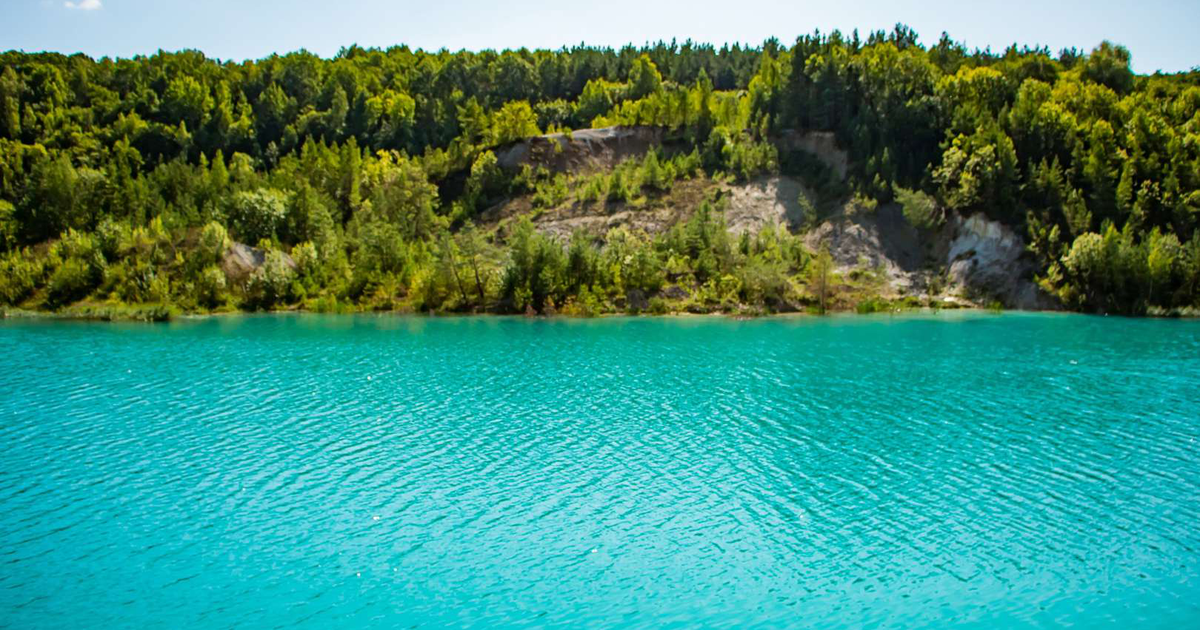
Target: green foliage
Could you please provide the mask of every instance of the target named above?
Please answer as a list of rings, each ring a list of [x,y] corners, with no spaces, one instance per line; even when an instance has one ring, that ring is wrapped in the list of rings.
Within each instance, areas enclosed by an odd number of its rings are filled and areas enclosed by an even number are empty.
[[[229,200],[226,210],[226,215],[235,234],[244,242],[256,243],[261,240],[276,238],[287,217],[288,197],[282,191],[264,188],[251,191],[236,192]]]
[[[933,171],[933,177],[939,186],[942,198],[949,208],[965,213],[980,210],[999,220],[1012,220],[1012,209],[1015,205],[1017,178],[1017,158],[1011,139],[995,124],[979,127],[972,135],[958,134],[952,141],[943,156],[942,165]]]
[[[41,282],[44,275],[43,266],[41,261],[33,257],[31,252],[26,251],[13,251],[0,256],[0,304],[7,305],[17,305],[30,296]]]
[[[318,243],[324,251],[337,245],[336,225],[331,210],[334,202],[310,186],[303,185],[287,200],[286,213],[278,230],[282,241],[294,243],[307,242]]]
[[[50,255],[50,259],[55,268],[51,273],[47,285],[47,304],[54,308],[60,307],[83,298],[92,292],[103,280],[106,266],[106,262],[94,239],[88,234],[69,230],[58,243],[53,246]]]
[[[890,304],[883,300],[877,297],[870,297],[855,304],[855,311],[859,314],[867,314],[883,312],[890,309]]]
[[[1130,313],[1189,307],[1200,301],[1200,110],[1197,74],[1134,76],[1128,50],[1106,41],[1089,54],[1012,47],[1002,53],[969,50],[946,37],[926,50],[906,26],[864,37],[813,33],[785,47],[773,41],[758,47],[659,44],[640,48],[461,52],[348,48],[330,60],[302,52],[231,65],[189,51],[118,60],[7,52],[0,61],[0,301],[63,309],[78,300],[158,304],[163,309],[247,307],[494,309],[599,312],[627,304],[653,305],[665,286],[685,287],[687,309],[781,307],[813,297],[813,262],[789,235],[728,235],[718,203],[693,201],[675,184],[690,177],[745,181],[777,171],[800,176],[810,194],[799,200],[804,224],[811,226],[853,194],[865,205],[897,200],[914,226],[936,228],[946,212],[985,213],[1028,234],[1040,282],[1076,308]],[[608,170],[506,172],[494,152],[542,132],[610,125],[653,125],[663,143]],[[538,209],[586,206],[585,211],[659,210],[671,203],[688,220],[654,236],[631,232],[574,237],[564,244],[504,217],[506,197],[527,194]],[[224,278],[221,260],[233,240],[267,247],[271,261],[246,282]],[[795,150],[795,139],[815,133],[848,155],[846,176],[830,167],[838,157]],[[296,266],[279,264],[289,250]]]
[[[19,224],[15,214],[15,207],[10,203],[0,199],[0,252],[4,252],[16,247],[18,242],[19,230]]]
[[[720,149],[721,169],[734,174],[741,181],[747,181],[763,173],[773,171],[778,168],[778,154],[776,148],[770,142],[755,142],[742,135],[731,137],[724,137],[720,142]]]
[[[67,258],[53,272],[47,285],[47,304],[53,307],[58,307],[83,298],[90,293],[100,281],[96,269],[84,260],[77,258]]]
[[[665,273],[661,259],[650,241],[642,235],[631,232],[624,228],[616,228],[609,231],[605,238],[606,246],[601,257],[600,279],[603,283],[613,287],[618,293],[626,293],[630,291],[639,291],[645,294],[652,294],[658,291],[665,281]]]
[[[901,205],[904,216],[909,223],[920,230],[932,230],[941,226],[945,220],[944,214],[938,206],[936,200],[931,196],[921,191],[915,191],[895,186],[894,191],[895,200]]]
[[[564,297],[566,258],[560,245],[549,238],[537,232],[532,223],[524,217],[514,228],[509,240],[510,257],[503,275],[502,299],[513,311],[520,312],[531,310],[541,313],[546,311],[547,307],[561,302]]]
[[[585,126],[591,126],[592,121],[598,117],[610,111],[619,101],[623,88],[622,84],[607,81],[600,79],[595,79],[588,82],[584,87],[576,105],[576,118]]]
[[[741,297],[744,302],[751,304],[781,305],[787,302],[790,293],[789,272],[788,266],[782,261],[769,259],[759,256],[753,256],[739,269],[738,278],[741,289]]]
[[[456,203],[457,218],[467,218],[473,216],[490,201],[502,193],[507,180],[499,167],[495,154],[490,151],[483,151],[473,160],[464,188],[464,193]]]
[[[662,89],[662,77],[655,63],[646,54],[642,54],[634,61],[629,73],[629,80],[628,99],[636,100],[660,93]]]
[[[641,180],[645,186],[653,190],[661,192],[667,190],[671,182],[673,173],[661,166],[659,161],[657,149],[652,148],[646,155],[643,161],[642,167]]]
[[[818,313],[825,314],[829,309],[829,301],[836,278],[833,259],[826,244],[822,244],[821,248],[816,257],[812,260],[808,270],[808,284],[809,290],[817,300]]]
[[[1070,281],[1062,290],[1063,297],[1077,307],[1119,313],[1144,313],[1152,307],[1169,308],[1194,306],[1196,302],[1192,287],[1188,287],[1189,276],[1196,272],[1195,247],[1190,251],[1182,245],[1176,236],[1154,230],[1138,243],[1129,228],[1119,232],[1111,224],[1103,234],[1087,232],[1075,239],[1062,262]]]
[[[524,101],[508,102],[493,116],[490,143],[494,145],[500,145],[514,141],[538,135],[541,133],[538,127],[536,115],[528,102]]]
[[[807,192],[801,191],[798,197],[797,202],[800,212],[800,224],[801,228],[807,231],[816,228],[819,224],[822,218],[816,204]]]
[[[210,265],[201,271],[195,285],[195,297],[202,306],[210,309],[216,307],[223,301],[227,286],[227,280],[223,271],[217,265]]]
[[[348,230],[356,233],[365,223],[382,222],[399,228],[404,238],[413,241],[428,240],[437,230],[442,220],[434,211],[438,196],[437,188],[429,182],[419,164],[402,156],[389,153],[381,153],[364,173],[369,192],[369,200],[353,217]]]
[[[227,231],[224,226],[217,222],[210,222],[202,228],[194,255],[200,265],[205,266],[218,263],[223,257],[229,246],[229,240]]]
[[[269,250],[266,255],[264,264],[252,274],[247,288],[248,302],[256,308],[269,309],[285,302],[289,299],[291,286],[295,276],[294,264],[286,254],[277,250]]]
[[[553,177],[542,180],[537,183],[533,197],[533,204],[535,208],[551,208],[557,206],[567,200],[570,194],[567,175],[560,173]]]
[[[365,224],[360,228],[356,242],[357,246],[353,253],[352,262],[354,273],[350,292],[353,297],[359,297],[384,284],[388,281],[406,283],[412,278],[417,265],[413,249],[405,240],[396,226],[385,222],[378,221]]]
[[[1132,88],[1134,76],[1130,69],[1131,57],[1129,51],[1122,46],[1116,45],[1108,41],[1104,41],[1088,56],[1082,67],[1082,73],[1083,77],[1098,84],[1103,85],[1118,93],[1126,93]]]

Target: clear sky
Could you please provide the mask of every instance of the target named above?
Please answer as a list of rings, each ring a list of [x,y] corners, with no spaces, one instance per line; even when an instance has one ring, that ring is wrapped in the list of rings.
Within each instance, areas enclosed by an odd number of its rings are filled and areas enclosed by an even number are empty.
[[[1133,54],[1134,69],[1141,73],[1182,71],[1200,66],[1200,0],[1003,0],[875,0],[855,2],[844,0],[666,0],[0,0],[0,50],[82,52],[94,56],[127,56],[187,48],[198,49],[212,57],[239,60],[304,49],[329,57],[348,44],[385,47],[402,43],[426,49],[553,48],[581,43],[616,46],[674,39],[713,43],[740,42],[758,44],[772,35],[789,44],[800,33],[887,29],[902,21],[917,31],[926,45],[935,42],[943,31],[972,48],[1001,50],[1011,43],[1048,46],[1054,51],[1071,46],[1089,50],[1105,38],[1126,45]]]

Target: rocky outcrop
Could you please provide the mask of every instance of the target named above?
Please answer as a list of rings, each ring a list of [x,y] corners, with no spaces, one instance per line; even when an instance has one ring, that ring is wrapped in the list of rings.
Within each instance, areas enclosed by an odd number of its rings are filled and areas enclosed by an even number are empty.
[[[582,172],[610,168],[631,157],[640,157],[653,147],[662,145],[664,141],[663,129],[639,126],[635,127],[614,127],[579,130],[569,134],[559,133],[539,136],[515,142],[495,151],[499,167],[509,170],[517,170],[525,165],[544,167],[553,172]]]
[[[230,246],[221,262],[221,267],[228,279],[236,283],[243,282],[250,278],[252,274],[263,267],[266,261],[266,250],[249,246],[241,243],[234,242]],[[297,266],[293,259],[285,253],[283,254],[285,263],[294,270]]]
[[[978,300],[999,300],[1005,307],[1027,310],[1047,310],[1061,308],[1057,301],[1040,289],[1031,279],[1035,270],[1033,263],[1027,256],[1024,240],[1010,228],[998,222],[987,219],[981,212],[965,218],[955,214],[950,217],[949,224],[952,234],[946,256],[947,276],[952,285],[967,297]]]
[[[1027,255],[1024,240],[1010,228],[979,214],[964,217],[951,213],[943,226],[934,231],[920,232],[906,221],[899,206],[890,203],[871,211],[850,205],[805,235],[806,246],[814,250],[827,246],[839,271],[844,274],[867,270],[883,272],[890,297],[911,295],[944,301],[960,298],[981,305],[997,301],[1007,308],[1027,310],[1055,310],[1061,306],[1033,281],[1034,265]]]
[[[729,187],[725,213],[726,224],[730,232],[739,234],[745,231],[756,233],[764,227],[781,224],[796,232],[803,226],[804,219],[799,201],[801,195],[813,196],[797,179],[785,176],[767,176],[748,183]]]
[[[943,226],[922,232],[909,223],[896,203],[866,209],[852,201],[803,236],[812,251],[827,246],[843,276],[870,276],[881,297],[917,296],[933,301],[987,304],[996,301],[1009,308],[1037,310],[1060,309],[1056,300],[1033,283],[1034,265],[1019,234],[979,213],[965,217],[949,213]],[[805,228],[801,195],[815,201],[812,191],[795,178],[775,174],[742,184],[717,183],[710,180],[678,181],[671,194],[646,208],[623,203],[591,204],[573,202],[537,213],[533,219],[539,230],[565,241],[578,228],[601,237],[609,230],[621,226],[655,235],[688,218],[703,198],[722,198],[727,227],[732,234],[755,233],[767,226],[782,225],[796,233]],[[496,150],[499,166],[513,171],[526,165],[544,167],[552,171],[576,173],[610,169],[624,160],[644,155],[650,148],[671,144],[662,129],[650,127],[612,127],[533,137]],[[833,133],[786,131],[775,140],[780,151],[804,151],[816,157],[838,177],[845,179],[849,165],[848,153],[838,147]],[[226,269],[247,276],[263,264],[262,251],[239,244],[226,256]],[[531,211],[529,199],[517,199],[493,207],[479,217],[484,225]]]
[[[833,132],[814,131],[802,132],[794,130],[787,130],[782,133],[777,142],[777,147],[782,151],[804,151],[813,155],[833,171],[839,179],[844,180],[847,174],[849,165],[849,158],[848,153],[838,147],[835,136]]]
[[[881,271],[892,297],[915,294],[925,292],[931,278],[936,275],[938,255],[938,236],[922,238],[921,234],[907,222],[898,206],[889,203],[872,211],[849,202],[838,214],[823,222],[805,235],[806,246],[815,251],[823,246],[828,248],[838,270],[844,274],[857,270]]]

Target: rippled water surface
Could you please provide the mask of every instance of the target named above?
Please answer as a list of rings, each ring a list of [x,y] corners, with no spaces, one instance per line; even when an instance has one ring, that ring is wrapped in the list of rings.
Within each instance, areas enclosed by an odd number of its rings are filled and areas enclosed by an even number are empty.
[[[700,627],[1200,627],[1200,322],[1033,315],[939,315],[895,318],[555,320],[289,316],[221,318],[154,325],[0,321],[0,626],[11,628]]]

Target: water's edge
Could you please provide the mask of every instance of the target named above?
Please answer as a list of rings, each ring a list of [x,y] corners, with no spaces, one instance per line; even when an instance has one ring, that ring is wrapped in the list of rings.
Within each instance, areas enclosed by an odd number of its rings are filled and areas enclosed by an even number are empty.
[[[746,321],[841,317],[870,318],[949,314],[954,313],[998,315],[1026,314],[1035,315],[1069,315],[1087,317],[1110,317],[1126,319],[1167,320],[1200,320],[1200,312],[1190,313],[1127,315],[1114,315],[1057,310],[997,309],[972,306],[962,306],[942,309],[922,308],[909,308],[883,312],[861,313],[852,310],[832,311],[824,315],[805,312],[788,312],[753,314],[712,312],[708,313],[675,312],[662,314],[638,313],[605,313],[590,317],[560,314],[544,315],[528,315],[486,312],[456,313],[433,313],[410,311],[369,311],[325,312],[302,309],[285,309],[262,311],[230,311],[201,313],[189,312],[160,315],[155,312],[144,314],[136,309],[117,312],[99,311],[78,312],[74,311],[58,312],[0,307],[0,320],[41,320],[137,323],[164,323],[172,321],[276,315],[351,317],[382,317],[439,319],[482,318],[516,319],[533,321],[629,319],[664,320],[681,319]]]

